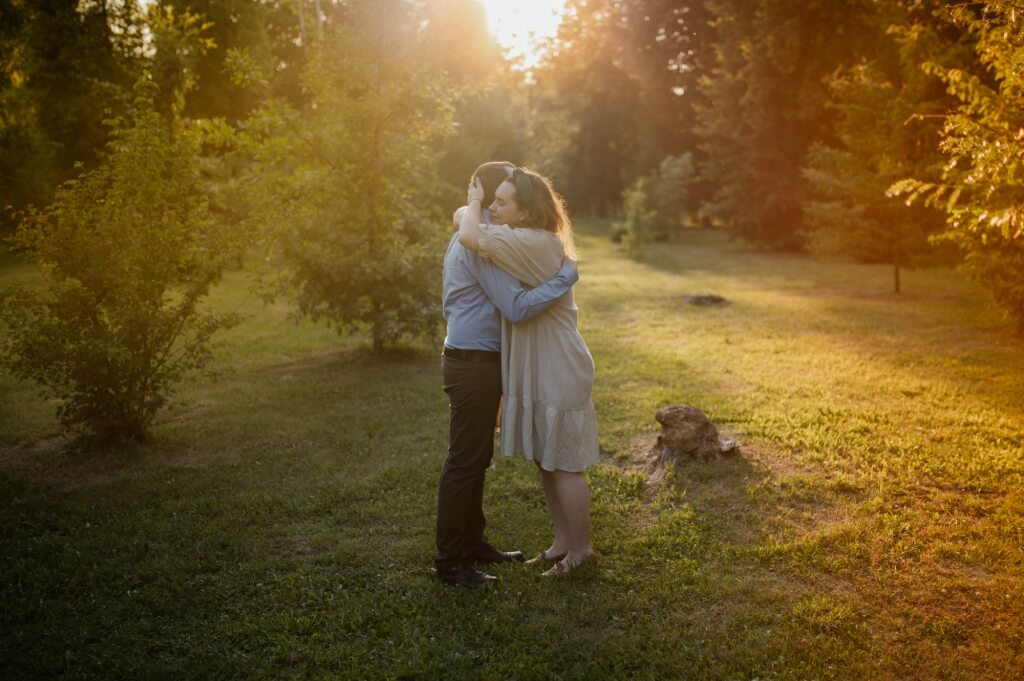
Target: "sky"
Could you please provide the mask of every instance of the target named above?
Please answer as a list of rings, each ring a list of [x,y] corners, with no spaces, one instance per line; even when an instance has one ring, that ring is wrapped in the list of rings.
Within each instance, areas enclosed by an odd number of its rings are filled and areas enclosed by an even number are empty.
[[[528,70],[537,65],[539,61],[539,55],[537,51],[544,39],[554,36],[557,31],[564,10],[565,0],[519,0],[515,3],[508,0],[479,0],[484,8],[489,28],[501,45],[508,50],[510,58],[523,58],[523,68]]]

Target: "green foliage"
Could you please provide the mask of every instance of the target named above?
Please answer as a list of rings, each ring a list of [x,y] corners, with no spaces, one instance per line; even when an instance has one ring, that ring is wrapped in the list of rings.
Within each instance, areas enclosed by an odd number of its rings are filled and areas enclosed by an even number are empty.
[[[895,290],[899,290],[899,268],[928,254],[928,236],[942,230],[941,212],[923,207],[910,208],[885,193],[894,181],[909,175],[938,177],[943,162],[937,146],[941,126],[939,114],[953,105],[939,80],[920,71],[922,59],[939,59],[946,62],[962,59],[965,39],[927,40],[951,25],[945,9],[921,3],[904,8],[902,0],[891,0],[880,7],[877,44],[872,61],[840,70],[829,78],[829,107],[836,113],[832,139],[811,144],[802,174],[810,189],[803,203],[804,234],[809,251],[824,255],[846,255],[865,262],[893,262]]]
[[[4,178],[0,192],[0,209],[8,207],[21,208],[29,204],[38,204],[49,200],[58,177],[56,159],[59,148],[45,133],[39,124],[37,113],[31,96],[24,87],[11,86],[0,90],[0,177]],[[0,213],[0,220],[5,221],[8,216]]]
[[[76,163],[93,164],[106,141],[108,135],[101,121],[112,113],[124,113],[131,102],[131,85],[137,75],[141,49],[139,34],[133,30],[138,14],[134,0],[116,3],[57,0],[46,2],[0,1],[0,218],[7,222],[6,207],[20,208],[49,201],[56,184],[77,174]]]
[[[488,28],[483,8],[477,0],[433,0],[424,9],[426,25],[420,38],[424,48],[429,50],[436,68],[441,69],[452,85],[449,94],[453,110],[453,123],[458,134],[444,139],[438,166],[439,175],[447,185],[444,197],[445,206],[461,205],[465,200],[465,187],[471,173],[482,161],[503,160],[522,165],[527,164],[529,127],[526,106],[526,86],[522,81],[522,74],[510,70]],[[548,175],[555,170],[545,163],[539,166]]]
[[[691,188],[697,182],[693,154],[686,153],[676,157],[665,157],[655,172],[640,178],[623,194],[624,220],[615,225],[615,236],[621,236],[631,257],[638,257],[643,254],[644,246],[651,241],[662,242],[676,238],[684,225],[691,223],[698,210],[693,202]]]
[[[574,213],[610,214],[618,212],[626,188],[656,167],[663,157],[695,152],[694,113],[699,97],[696,86],[712,59],[710,15],[702,1],[654,0],[569,0],[557,37],[528,89],[528,112],[531,134],[531,161],[556,176]]]
[[[143,438],[156,413],[166,405],[176,383],[189,371],[203,367],[211,357],[209,341],[215,332],[236,322],[236,315],[205,312],[200,304],[235,252],[231,235],[211,218],[195,162],[200,155],[201,131],[188,125],[172,132],[151,103],[153,85],[141,84],[132,120],[112,120],[108,155],[98,167],[63,185],[47,209],[28,209],[15,235],[14,244],[30,253],[41,267],[45,288],[16,288],[5,297],[1,318],[10,327],[2,346],[4,363],[15,375],[38,382],[62,402],[58,415],[66,433],[84,432],[102,438]]]
[[[309,47],[314,41],[313,3],[290,0],[262,0],[258,2],[239,2],[235,0],[161,0],[159,4],[162,10],[178,16],[190,15],[199,17],[206,26],[204,34],[210,40],[206,50],[190,56],[186,74],[195,81],[195,87],[189,89],[183,103],[183,114],[196,118],[223,118],[234,124],[259,107],[268,95],[299,102],[302,98],[300,77]],[[333,9],[333,3],[323,2],[325,9]],[[240,69],[247,75],[239,79]]]
[[[706,218],[744,238],[775,247],[797,247],[802,218],[800,199],[804,189],[800,170],[809,146],[827,133],[831,120],[825,105],[827,98],[824,77],[862,53],[864,36],[878,13],[873,2],[838,3],[821,0],[794,5],[784,0],[708,0],[707,5],[713,13],[718,34],[717,63],[700,86],[707,103],[699,107],[697,131],[705,161],[701,172],[714,191],[703,208]],[[835,37],[842,26],[841,40]]]
[[[642,117],[637,110],[636,102],[639,92],[637,83],[622,67],[604,54],[583,56],[588,61],[578,61],[575,54],[570,52],[551,62],[538,77],[546,79],[545,85],[536,88],[530,115],[535,117],[536,146],[545,150],[542,168],[546,169],[550,163],[558,172],[546,171],[556,177],[571,209],[577,212],[604,217],[615,211],[630,177],[636,177],[637,151]]]
[[[683,227],[696,224],[698,208],[694,188],[698,182],[697,171],[693,152],[687,152],[677,156],[670,156],[663,159],[659,165],[657,172],[657,183],[655,187],[656,205],[661,217],[662,227],[655,240],[667,240],[676,238]]]
[[[639,258],[643,255],[645,246],[650,242],[659,222],[659,215],[654,206],[652,186],[656,180],[651,177],[642,177],[623,193],[623,206],[624,218],[622,222],[616,223],[613,238],[620,238],[626,246],[628,254],[634,258]]]
[[[946,119],[940,148],[947,157],[940,181],[928,181],[918,178],[903,180],[892,185],[891,195],[905,195],[908,205],[921,198],[925,205],[939,207],[947,213],[948,237],[965,253],[965,269],[987,286],[1007,313],[1024,331],[1024,144],[1024,17],[1012,1],[996,0],[952,8],[955,23],[975,38],[976,59],[988,70],[982,76],[960,68],[950,68],[934,62],[925,63],[921,68],[945,81],[948,92],[960,101],[958,109]]]
[[[436,169],[439,141],[451,132],[451,95],[431,65],[431,55],[420,40],[420,19],[409,2],[394,0],[384,3],[350,2],[346,22],[325,40],[310,62],[304,77],[310,104],[300,111],[280,101],[271,102],[242,124],[240,137],[255,155],[248,195],[252,205],[251,221],[267,265],[261,274],[260,287],[266,296],[294,295],[301,312],[315,319],[326,318],[342,328],[370,328],[374,348],[379,351],[406,336],[435,336],[439,314],[438,284],[448,222],[437,198],[440,187]]]
[[[151,5],[146,15],[146,23],[153,36],[152,55],[145,67],[159,87],[155,100],[157,110],[170,120],[181,117],[184,113],[187,95],[197,87],[196,66],[206,53],[217,45],[209,35],[212,24],[198,15],[187,10],[177,11],[171,5]]]

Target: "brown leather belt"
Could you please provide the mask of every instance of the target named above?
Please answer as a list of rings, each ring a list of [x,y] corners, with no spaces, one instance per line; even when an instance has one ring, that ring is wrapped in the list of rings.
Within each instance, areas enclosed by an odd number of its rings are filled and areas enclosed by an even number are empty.
[[[445,356],[468,361],[479,362],[499,362],[502,354],[498,351],[468,350],[453,348],[445,346],[442,353]]]

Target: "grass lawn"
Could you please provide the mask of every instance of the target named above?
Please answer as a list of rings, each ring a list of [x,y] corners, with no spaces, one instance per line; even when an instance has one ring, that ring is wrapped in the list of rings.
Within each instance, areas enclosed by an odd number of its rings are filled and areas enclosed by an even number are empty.
[[[1024,343],[989,305],[983,292],[951,270],[905,272],[903,295],[891,295],[889,269],[756,252],[714,233],[690,232],[677,244],[652,247],[645,262],[633,262],[606,238],[604,224],[581,224],[580,326],[597,364],[596,402],[605,460],[590,471],[598,568],[565,581],[543,580],[540,567],[499,567],[500,584],[482,593],[447,588],[430,573],[436,481],[446,449],[447,404],[440,386],[438,348],[421,345],[376,358],[360,337],[339,337],[322,325],[290,321],[288,305],[265,306],[248,293],[245,273],[232,273],[215,293],[214,306],[248,313],[245,323],[220,337],[216,377],[197,377],[182,386],[145,446],[86,455],[65,450],[55,424],[55,406],[30,385],[0,374],[0,663],[3,678],[702,679],[1024,679]],[[739,455],[713,463],[680,465],[660,486],[648,485],[641,455],[658,429],[652,415],[661,405],[696,404],[743,445]],[[488,476],[485,505],[492,539],[501,547],[537,552],[549,539],[546,513],[533,465],[502,458]],[[689,306],[682,297],[701,292],[723,294],[732,304],[718,310]],[[2,262],[0,286],[32,278],[27,267]]]

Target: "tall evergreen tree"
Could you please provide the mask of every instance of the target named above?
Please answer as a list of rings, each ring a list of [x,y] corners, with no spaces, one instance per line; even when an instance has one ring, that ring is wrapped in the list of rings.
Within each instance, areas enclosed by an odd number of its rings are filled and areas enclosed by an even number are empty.
[[[922,256],[928,248],[928,237],[942,230],[941,212],[921,207],[909,208],[885,192],[894,181],[909,176],[937,178],[943,161],[938,146],[942,114],[954,105],[939,79],[920,70],[922,61],[961,64],[971,50],[972,40],[954,27],[944,4],[897,0],[879,4],[880,18],[872,60],[841,70],[829,78],[830,106],[836,113],[833,140],[815,142],[809,150],[803,174],[811,188],[803,205],[808,246],[812,251],[825,254],[845,254],[866,262],[892,262],[895,292],[900,291],[900,267]]]
[[[804,188],[800,172],[809,144],[828,135],[832,120],[825,106],[827,95],[823,77],[863,53],[863,45],[878,14],[873,2],[838,3],[816,0],[795,5],[785,0],[707,0],[717,31],[717,61],[701,88],[708,103],[698,111],[698,128],[704,160],[703,175],[716,190],[704,209],[707,217],[742,237],[772,246],[790,248],[798,246],[802,217],[801,204]]]

